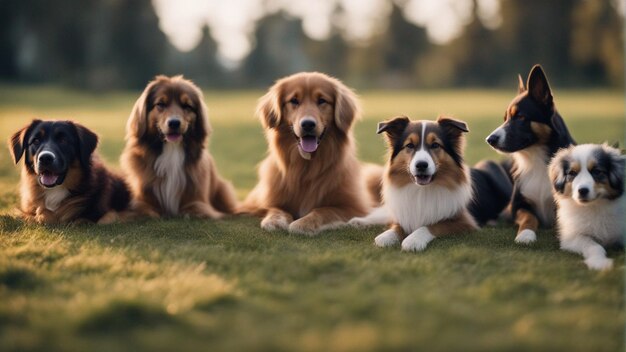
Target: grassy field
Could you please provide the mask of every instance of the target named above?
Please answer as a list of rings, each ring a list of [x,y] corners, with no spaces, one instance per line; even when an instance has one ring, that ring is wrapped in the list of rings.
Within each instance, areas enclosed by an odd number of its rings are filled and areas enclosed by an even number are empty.
[[[580,257],[560,251],[553,230],[540,230],[538,243],[528,247],[513,244],[514,229],[506,224],[482,230],[470,236],[454,236],[434,242],[425,252],[417,254],[402,253],[397,249],[377,249],[372,240],[383,228],[335,230],[313,238],[261,231],[258,219],[248,217],[214,221],[176,219],[104,226],[29,226],[9,214],[17,202],[18,171],[5,150],[0,159],[0,350],[13,350],[294,350],[317,351],[419,350],[531,350],[612,351],[624,349],[624,252],[611,252],[617,268],[601,273],[587,271]],[[361,92],[365,118],[355,126],[362,160],[382,163],[385,151],[382,139],[374,133],[378,121],[401,114],[420,119],[432,119],[442,112],[469,122],[467,160],[472,163],[484,158],[499,158],[484,142],[485,136],[501,122],[505,108],[516,90],[504,91],[443,91]],[[98,95],[46,88],[0,86],[0,136],[3,140],[33,117],[78,120],[101,135],[99,152],[114,169],[123,146],[124,123],[139,92]],[[265,156],[263,133],[252,114],[259,91],[242,92],[206,92],[214,133],[209,144],[221,173],[234,182],[242,198],[256,182],[255,165]],[[556,103],[577,142],[624,141],[624,100],[622,91],[557,91]]]

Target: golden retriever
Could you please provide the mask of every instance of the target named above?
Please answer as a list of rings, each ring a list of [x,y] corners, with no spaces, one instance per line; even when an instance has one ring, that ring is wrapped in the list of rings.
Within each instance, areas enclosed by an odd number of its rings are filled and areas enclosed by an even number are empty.
[[[131,208],[140,214],[152,217],[181,215],[217,219],[234,212],[237,205],[235,193],[232,185],[220,177],[212,158],[205,147],[207,139],[211,132],[206,108],[201,91],[190,81],[180,76],[170,77],[158,76],[149,83],[135,104],[127,124],[126,146],[121,158],[122,167],[128,174],[128,180],[132,194]]]
[[[382,167],[369,166],[364,171],[357,159],[351,127],[360,116],[356,95],[338,80],[321,73],[299,73],[278,80],[260,100],[257,109],[257,114],[265,130],[269,148],[269,154],[259,167],[259,182],[244,202],[241,211],[264,216],[260,226],[267,231],[285,229],[292,233],[314,235],[323,230],[338,227],[353,217],[365,215],[380,198],[380,181],[382,177]]]

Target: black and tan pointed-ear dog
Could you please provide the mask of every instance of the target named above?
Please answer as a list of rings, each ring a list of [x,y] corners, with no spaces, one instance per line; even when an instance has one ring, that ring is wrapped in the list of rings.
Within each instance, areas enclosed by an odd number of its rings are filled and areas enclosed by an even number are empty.
[[[169,77],[159,76],[150,82],[136,102],[128,120],[127,127],[126,145],[121,157],[121,163],[126,173],[133,197],[131,207],[138,214],[152,217],[186,215],[190,216],[215,219],[234,212],[237,203],[233,185],[219,175],[215,163],[206,148],[206,142],[211,132],[207,111],[201,91],[196,85],[180,76]]]
[[[519,94],[514,98],[505,111],[504,123],[490,134],[485,141],[498,151],[512,155],[513,159],[512,173],[514,181],[514,188],[510,208],[512,215],[519,227],[515,241],[519,243],[533,243],[536,239],[536,232],[539,226],[553,226],[555,219],[555,205],[548,173],[548,164],[558,150],[575,144],[562,118],[556,109],[549,83],[541,66],[535,65],[531,70],[525,87],[521,77],[519,77]]]
[[[107,170],[101,162],[95,152],[98,141],[98,136],[82,125],[69,121],[49,121],[33,120],[30,124],[16,132],[9,140],[9,148],[16,165],[23,157],[24,163],[21,174],[20,189],[21,203],[20,210],[24,218],[41,223],[52,224],[56,223],[87,222],[109,223],[119,219],[120,213],[127,209],[130,198],[130,193],[123,179]]]

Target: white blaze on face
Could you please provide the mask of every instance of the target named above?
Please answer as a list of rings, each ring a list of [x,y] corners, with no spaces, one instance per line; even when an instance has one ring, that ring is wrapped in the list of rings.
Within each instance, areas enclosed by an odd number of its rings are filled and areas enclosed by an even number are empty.
[[[436,170],[435,162],[430,154],[426,148],[425,139],[427,122],[422,122],[422,128],[420,142],[417,152],[414,154],[410,164],[410,168],[411,174],[415,176],[419,174],[427,175],[431,175],[435,174]],[[421,162],[426,162],[429,166],[424,170],[418,170],[417,164]]]
[[[583,145],[573,149],[573,158],[580,163],[580,171],[574,178],[572,182],[572,198],[577,201],[589,201],[594,200],[597,196],[595,189],[595,180],[589,171],[587,166],[593,154],[593,145]],[[581,190],[587,189],[586,197],[581,195]]]

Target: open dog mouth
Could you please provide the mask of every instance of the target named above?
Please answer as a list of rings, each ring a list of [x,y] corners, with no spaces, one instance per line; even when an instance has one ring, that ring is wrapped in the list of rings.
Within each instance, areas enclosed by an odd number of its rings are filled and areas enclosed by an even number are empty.
[[[51,188],[57,186],[61,178],[60,174],[49,171],[43,171],[38,174],[38,180],[41,185],[47,188]]]
[[[159,129],[159,131],[162,137],[165,142],[171,142],[173,143],[181,141],[183,136],[180,132],[164,132]]]
[[[420,174],[418,175],[412,175],[414,182],[418,185],[427,185],[431,183],[433,178],[433,175],[424,174]]]
[[[314,135],[306,135],[301,137],[295,136],[298,140],[298,145],[302,151],[308,153],[312,153],[316,151],[324,136],[325,132],[324,130],[321,135],[318,137]]]

